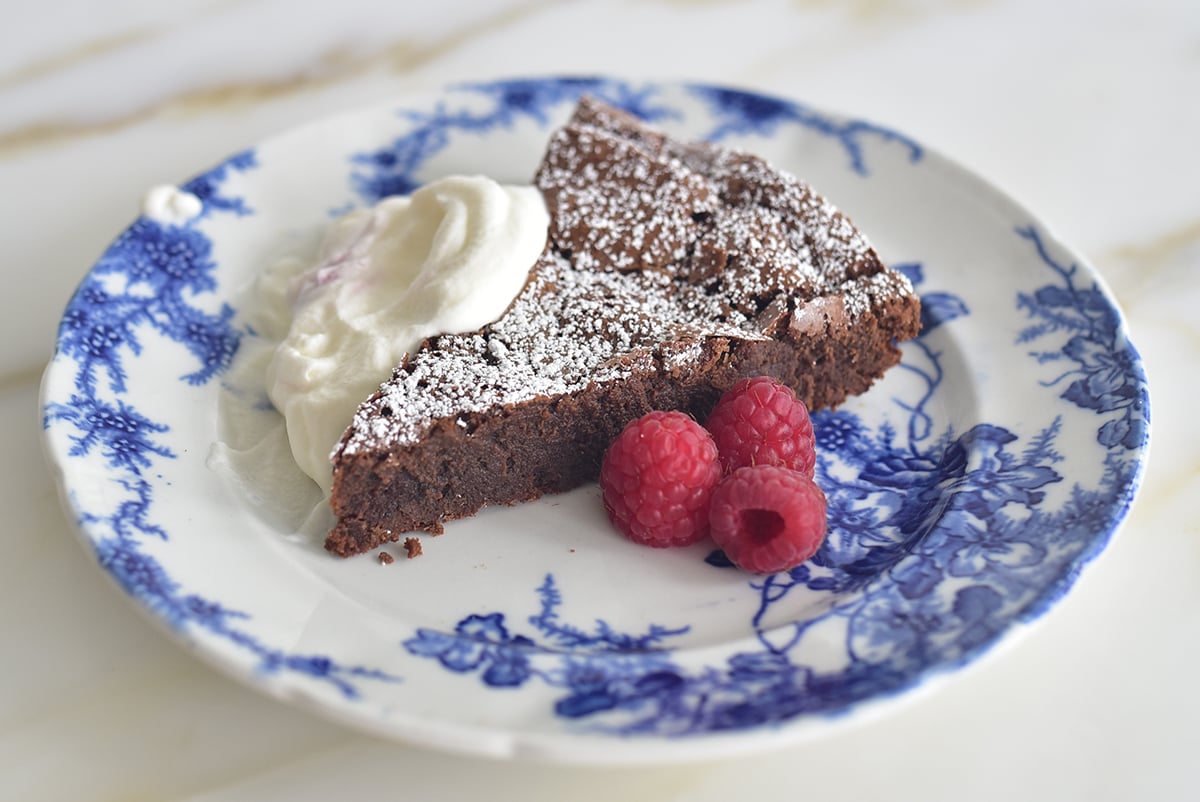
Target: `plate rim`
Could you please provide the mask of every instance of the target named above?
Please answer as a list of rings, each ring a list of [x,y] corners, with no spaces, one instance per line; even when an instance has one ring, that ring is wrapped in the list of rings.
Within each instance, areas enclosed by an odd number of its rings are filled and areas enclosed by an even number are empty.
[[[943,665],[921,674],[915,682],[855,704],[838,714],[804,717],[772,727],[754,729],[748,732],[712,733],[680,739],[655,737],[652,751],[644,738],[599,737],[605,748],[598,750],[558,747],[550,741],[591,739],[574,733],[525,733],[485,728],[469,732],[470,743],[460,743],[458,727],[451,727],[442,738],[431,738],[428,728],[398,733],[392,721],[372,716],[355,716],[304,691],[303,686],[280,680],[292,675],[270,675],[246,668],[247,661],[232,660],[210,648],[206,639],[192,627],[176,627],[123,585],[108,566],[102,571],[147,618],[191,652],[228,675],[280,701],[297,704],[313,712],[378,735],[467,754],[598,765],[679,762],[754,751],[792,743],[851,720],[860,721],[880,710],[896,708],[898,701],[911,700],[951,676],[965,665],[973,665],[1009,646],[1056,605],[1056,601],[1077,585],[1083,571],[1108,549],[1123,526],[1143,486],[1152,433],[1149,383],[1144,364],[1130,336],[1128,320],[1103,276],[1084,256],[1061,240],[1052,227],[998,185],[921,142],[922,158],[972,184],[972,194],[989,197],[1011,217],[1035,222],[1042,241],[1085,271],[1116,315],[1118,329],[1140,372],[1140,386],[1145,402],[1144,441],[1138,450],[1127,496],[1108,531],[1076,561],[1073,571],[1059,580],[1060,588],[1027,619],[1014,621],[981,652],[969,656],[959,665]],[[55,353],[44,373],[39,391],[39,412],[43,418],[43,449],[73,532],[89,552],[98,556],[96,539],[88,533],[68,481],[65,455],[51,442],[45,422],[62,335],[56,332]],[[412,106],[473,84],[456,83],[438,89],[401,93],[393,98],[331,114],[285,129],[250,146],[256,149],[340,119]],[[733,90],[792,104],[802,101],[761,91],[701,82],[646,79],[637,81],[640,86],[673,87],[702,86]],[[67,305],[68,309],[94,269],[94,265],[82,278]],[[532,81],[553,81],[565,77],[549,75],[528,78]],[[863,119],[836,111],[827,114],[843,120]]]

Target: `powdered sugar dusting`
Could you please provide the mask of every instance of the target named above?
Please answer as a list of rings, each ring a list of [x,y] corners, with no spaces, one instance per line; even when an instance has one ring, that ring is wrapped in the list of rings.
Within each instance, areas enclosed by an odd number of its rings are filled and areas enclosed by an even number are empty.
[[[361,406],[340,447],[343,454],[413,445],[439,420],[449,419],[470,431],[469,418],[541,397],[556,397],[653,370],[684,371],[701,359],[707,338],[768,340],[777,320],[812,298],[841,295],[848,316],[864,315],[886,298],[913,293],[905,278],[884,268],[866,241],[843,215],[803,183],[749,154],[704,143],[678,143],[618,111],[585,98],[571,123],[552,137],[536,181],[552,214],[548,248],[532,269],[529,282],[502,318],[476,332],[436,337],[404,363],[370,400]]]
[[[547,207],[554,210],[550,228],[551,243],[561,252],[569,252],[579,270],[611,269],[622,271],[659,270],[682,264],[699,230],[696,217],[711,214],[716,207],[712,183],[675,160],[659,158],[631,141],[592,126],[576,125],[559,130],[552,139],[546,160],[534,181],[546,196]]]
[[[372,400],[359,409],[344,449],[347,454],[381,441],[402,445],[414,443],[435,419],[486,411],[538,397],[562,395],[652,369],[659,349],[678,340],[695,344],[683,349],[670,349],[663,361],[678,368],[698,359],[704,337],[715,336],[765,340],[746,316],[725,307],[720,300],[701,294],[690,307],[677,304],[670,288],[674,281],[663,273],[578,270],[560,256],[548,253],[535,267],[530,282],[504,317],[480,332],[439,337],[396,372]]]

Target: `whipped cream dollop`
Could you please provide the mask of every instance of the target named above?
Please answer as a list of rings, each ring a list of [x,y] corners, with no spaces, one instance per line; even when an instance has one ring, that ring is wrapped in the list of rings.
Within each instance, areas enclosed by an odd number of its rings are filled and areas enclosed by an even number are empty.
[[[203,209],[203,202],[195,195],[171,185],[159,185],[150,189],[143,198],[142,212],[144,216],[161,224],[181,226],[199,215]]]
[[[313,265],[285,280],[268,280],[259,285],[266,302],[290,310],[290,324],[271,360],[266,375],[269,398],[285,418],[288,438],[296,463],[328,493],[332,482],[330,456],[361,402],[389,378],[394,367],[426,338],[437,334],[473,331],[499,318],[519,293],[546,242],[549,218],[540,192],[533,186],[507,186],[479,176],[452,176],[427,184],[408,196],[387,198],[370,208],[351,212],[330,224]]]

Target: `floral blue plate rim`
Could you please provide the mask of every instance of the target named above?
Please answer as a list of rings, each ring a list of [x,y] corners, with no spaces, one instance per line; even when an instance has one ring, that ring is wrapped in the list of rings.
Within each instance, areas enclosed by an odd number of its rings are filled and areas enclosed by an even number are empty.
[[[190,220],[136,219],[89,271],[66,308],[42,389],[44,439],[69,515],[100,565],[143,610],[203,658],[263,691],[381,735],[467,753],[585,763],[692,760],[820,736],[976,660],[1050,609],[1111,540],[1140,487],[1149,441],[1149,395],[1143,368],[1112,296],[1090,265],[1005,194],[898,131],[756,92],[701,84],[551,77],[466,84],[313,123],[248,149],[180,186],[201,202]],[[494,170],[513,182],[532,172],[548,132],[587,91],[680,134],[747,147],[808,180],[853,217],[923,296],[923,331],[885,381],[843,408],[814,414],[821,457],[817,475],[830,500],[830,538],[814,560],[784,574],[753,578],[728,567],[710,545],[645,558],[607,532],[591,489],[464,522],[419,561],[385,570],[366,557],[343,563],[264,524],[210,464],[218,400],[240,355],[257,336],[237,306],[264,255],[297,220],[317,225],[335,211],[412,189],[444,171]],[[481,547],[470,590],[442,591]],[[631,590],[618,601],[608,589],[619,570]],[[478,545],[484,531],[508,552]]]

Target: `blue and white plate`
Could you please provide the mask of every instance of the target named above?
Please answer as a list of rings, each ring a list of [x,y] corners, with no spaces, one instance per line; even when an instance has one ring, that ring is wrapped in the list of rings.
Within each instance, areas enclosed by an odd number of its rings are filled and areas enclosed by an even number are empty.
[[[896,131],[785,100],[711,86],[572,79],[539,79],[468,85],[316,123],[262,143],[181,186],[200,203],[136,219],[92,269],[67,307],[43,386],[45,439],[71,516],[100,564],[133,599],[197,654],[253,686],[381,735],[461,752],[591,763],[685,760],[750,750],[816,736],[969,664],[1048,611],[1107,544],[1129,508],[1142,475],[1148,441],[1148,393],[1142,366],[1112,299],[1089,265],[1004,194]],[[270,460],[275,415],[238,366],[261,346],[247,292],[256,275],[336,213],[449,173],[484,173],[508,182],[528,182],[552,128],[565,119],[582,91],[599,95],[678,134],[742,146],[805,178],[857,221],[887,260],[909,275],[924,300],[923,334],[904,348],[904,362],[862,397],[816,416],[820,481],[829,496],[830,536],[815,559],[787,573],[758,578],[726,566],[710,544],[660,552],[628,544],[608,526],[594,487],[453,523],[441,538],[423,537],[424,556],[383,566],[374,555],[344,560],[329,556],[304,521],[312,490],[293,469],[237,470],[239,457]]]

